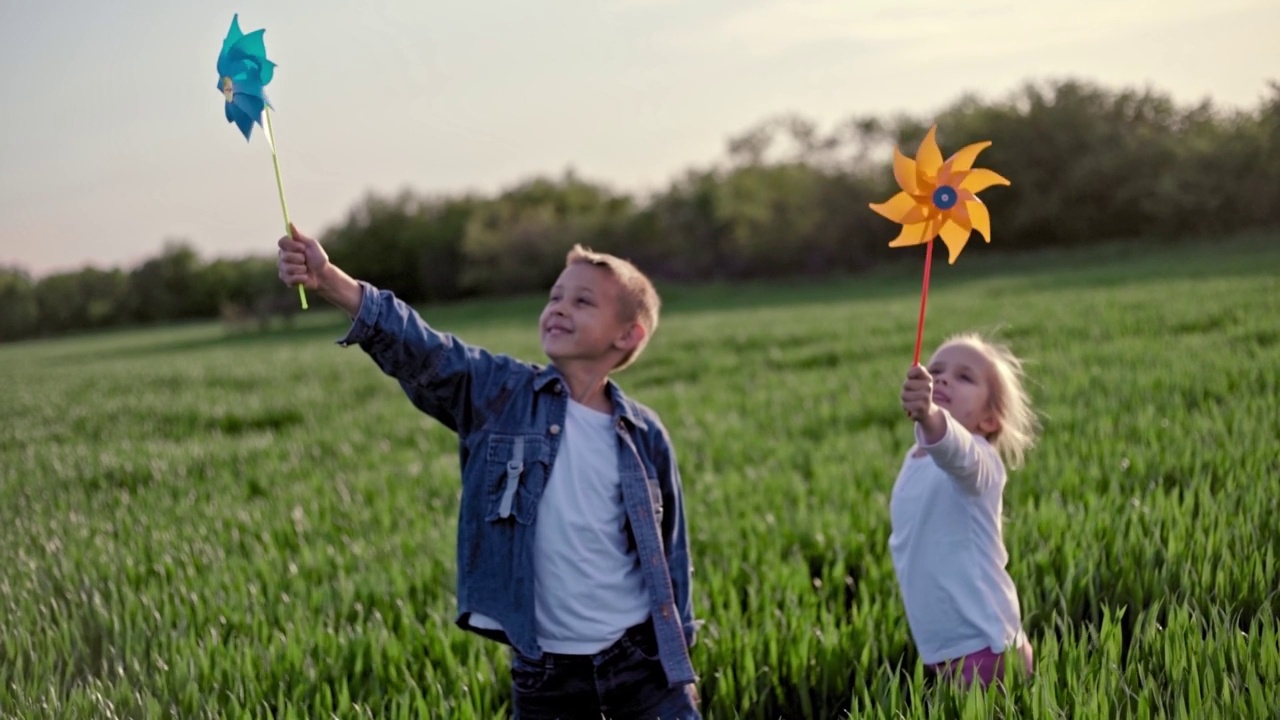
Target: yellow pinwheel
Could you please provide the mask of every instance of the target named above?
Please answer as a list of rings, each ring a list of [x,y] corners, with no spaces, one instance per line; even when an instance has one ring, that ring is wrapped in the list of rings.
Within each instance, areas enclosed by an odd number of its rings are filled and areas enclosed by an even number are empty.
[[[936,125],[931,127],[918,148],[915,159],[908,157],[895,147],[894,174],[901,191],[883,203],[870,203],[871,210],[903,226],[897,238],[889,243],[890,248],[924,244],[940,236],[949,251],[949,263],[953,265],[974,230],[980,233],[986,242],[990,243],[990,218],[986,207],[976,194],[993,185],[1011,185],[1010,181],[991,170],[971,167],[980,152],[991,144],[990,140],[974,143],[964,147],[944,161],[935,137]]]
[[[915,159],[907,157],[895,147],[894,174],[901,191],[883,203],[870,203],[871,210],[903,226],[899,236],[888,245],[898,247],[926,244],[926,254],[913,364],[919,363],[927,301],[934,238],[940,235],[949,252],[949,264],[953,264],[975,229],[990,243],[990,219],[986,207],[977,197],[977,193],[994,185],[1011,185],[1009,181],[991,170],[972,168],[973,163],[980,152],[992,143],[985,141],[966,146],[944,161],[935,137],[936,124],[929,130],[918,148]]]

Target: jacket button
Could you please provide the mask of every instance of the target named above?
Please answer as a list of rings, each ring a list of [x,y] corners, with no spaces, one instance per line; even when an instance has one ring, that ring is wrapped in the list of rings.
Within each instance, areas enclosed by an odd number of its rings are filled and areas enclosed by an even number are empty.
[[[558,380],[555,384],[553,389],[555,393],[559,394],[563,392],[563,386]]]
[[[553,435],[558,435],[561,429],[559,424],[552,424],[549,429],[550,433]]]

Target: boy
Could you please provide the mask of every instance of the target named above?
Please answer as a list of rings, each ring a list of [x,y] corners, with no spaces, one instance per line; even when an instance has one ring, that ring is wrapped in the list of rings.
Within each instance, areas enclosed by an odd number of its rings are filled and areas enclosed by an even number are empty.
[[[689,651],[696,629],[691,606],[691,571],[680,477],[666,429],[652,410],[626,397],[608,375],[633,363],[656,329],[660,299],[649,280],[626,260],[573,247],[538,322],[543,348],[551,363],[542,367],[464,343],[452,335],[434,330],[392,293],[354,279],[329,262],[321,245],[293,229],[279,240],[278,277],[287,285],[302,285],[345,311],[354,323],[339,345],[358,344],[386,374],[397,379],[413,405],[458,434],[462,483],[457,542],[457,625],[510,646],[515,718],[700,718]]]

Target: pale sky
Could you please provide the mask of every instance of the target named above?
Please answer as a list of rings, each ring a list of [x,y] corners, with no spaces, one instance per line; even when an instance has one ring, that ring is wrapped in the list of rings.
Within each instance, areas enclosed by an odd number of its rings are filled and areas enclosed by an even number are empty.
[[[566,167],[628,193],[659,189],[685,170],[723,158],[725,139],[773,115],[794,111],[827,127],[856,114],[933,113],[968,91],[1000,99],[1025,80],[1074,76],[1116,88],[1150,86],[1189,103],[1208,97],[1223,106],[1256,107],[1270,78],[1280,80],[1280,3],[1275,0],[769,0],[371,0],[356,11],[352,0],[0,0],[0,264],[17,264],[37,275],[89,265],[127,268],[158,253],[167,237],[189,239],[204,258],[273,253],[283,225],[269,148],[259,127],[249,143],[225,120],[214,64],[234,12],[246,33],[264,27],[268,56],[279,65],[268,90],[290,216],[301,230],[316,233],[340,221],[365,193],[497,191],[538,174],[560,175]]]

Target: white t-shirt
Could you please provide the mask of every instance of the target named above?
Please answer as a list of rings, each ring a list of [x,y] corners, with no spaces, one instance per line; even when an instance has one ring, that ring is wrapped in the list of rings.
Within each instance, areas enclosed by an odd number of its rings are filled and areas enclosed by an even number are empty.
[[[534,538],[535,616],[538,642],[545,651],[566,654],[594,654],[612,645],[628,628],[644,621],[650,616],[649,599],[637,553],[629,545],[617,458],[618,441],[611,416],[569,400],[556,458],[538,506]],[[469,621],[478,627],[499,628],[493,619],[473,613]]]
[[[1004,465],[994,447],[985,438],[971,434],[945,411],[946,431],[935,445],[926,445],[918,423],[915,427],[917,446],[908,451],[893,489],[890,505],[892,528],[889,544],[911,633],[923,662],[929,664],[955,659],[987,648],[999,653],[1024,643],[1017,590],[1005,569],[1008,557],[1003,543],[1001,521],[1003,489],[1007,479]],[[924,457],[913,457],[917,447],[927,451]]]

